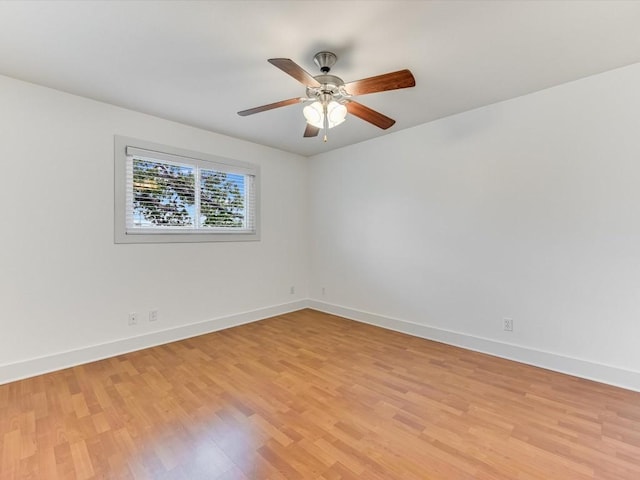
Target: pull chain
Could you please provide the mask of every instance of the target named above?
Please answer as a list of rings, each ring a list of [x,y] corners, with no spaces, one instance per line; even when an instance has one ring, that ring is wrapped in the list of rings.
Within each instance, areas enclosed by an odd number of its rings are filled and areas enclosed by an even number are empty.
[[[323,121],[324,133],[323,140],[326,144],[327,140],[328,124],[328,103],[325,98],[323,102]]]

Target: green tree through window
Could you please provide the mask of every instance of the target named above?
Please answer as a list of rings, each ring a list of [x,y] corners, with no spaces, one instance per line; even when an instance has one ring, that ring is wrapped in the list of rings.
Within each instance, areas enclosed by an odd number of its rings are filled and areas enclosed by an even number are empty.
[[[146,160],[134,159],[133,164],[133,194],[134,220],[137,225],[176,226],[186,226],[194,224],[193,212],[195,204],[195,172],[193,167],[174,165]]]
[[[244,178],[239,175],[228,175],[224,172],[201,170],[200,200],[201,225],[205,227],[241,227],[244,222],[244,196],[240,188],[244,189]]]
[[[133,158],[133,206],[134,224],[143,227],[194,227],[199,216],[199,227],[210,228],[240,228],[244,226],[245,212],[245,180],[243,175],[238,175],[186,165],[177,165],[151,160]],[[195,187],[198,174],[200,178],[199,187],[199,213],[196,209],[198,204],[196,200],[197,192]]]

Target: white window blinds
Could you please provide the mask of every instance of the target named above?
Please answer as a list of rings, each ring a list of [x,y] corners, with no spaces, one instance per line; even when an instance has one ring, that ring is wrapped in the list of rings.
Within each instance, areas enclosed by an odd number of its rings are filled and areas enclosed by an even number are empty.
[[[255,235],[257,228],[257,168],[243,163],[222,159],[217,161],[153,149],[140,148],[139,146],[124,145],[124,236],[173,234],[178,235],[200,234],[215,235]],[[201,239],[194,241],[208,241]]]

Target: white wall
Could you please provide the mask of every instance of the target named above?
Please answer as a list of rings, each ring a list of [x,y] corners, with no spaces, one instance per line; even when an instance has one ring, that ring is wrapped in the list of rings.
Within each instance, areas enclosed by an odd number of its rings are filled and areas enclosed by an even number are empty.
[[[311,158],[311,295],[315,307],[346,316],[640,390],[640,120],[640,63],[434,122]],[[502,317],[514,318],[515,332],[502,332]]]
[[[307,297],[308,266],[307,211],[307,158],[298,156],[0,76],[0,152],[2,228],[0,243],[0,382],[172,339],[299,308]],[[114,244],[114,133],[258,164],[262,175],[262,237],[260,242],[138,245]],[[139,324],[133,328],[126,325],[129,311],[139,312]],[[146,316],[151,308],[159,309],[159,322],[151,324]],[[296,286],[296,295],[289,294],[291,285]]]
[[[640,294],[640,65],[634,65],[313,157],[305,158],[0,76],[0,141],[2,226],[0,245],[0,383],[33,374],[276,314],[308,305],[364,321],[640,390]],[[246,243],[119,245],[113,243],[113,134],[123,135],[260,164],[262,175],[262,241]],[[140,314],[140,324],[129,328],[126,315],[133,310]],[[502,317],[515,320],[515,332],[502,332]],[[161,313],[157,324],[146,322],[146,314],[154,307]]]

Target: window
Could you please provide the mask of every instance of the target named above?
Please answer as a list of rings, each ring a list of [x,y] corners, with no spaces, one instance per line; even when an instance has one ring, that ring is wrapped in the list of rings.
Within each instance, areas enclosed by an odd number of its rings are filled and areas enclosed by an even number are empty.
[[[115,192],[116,198],[115,227],[116,243],[194,242],[258,240],[258,213],[257,196],[259,175],[257,167],[246,163],[183,150],[128,138],[115,136]]]

